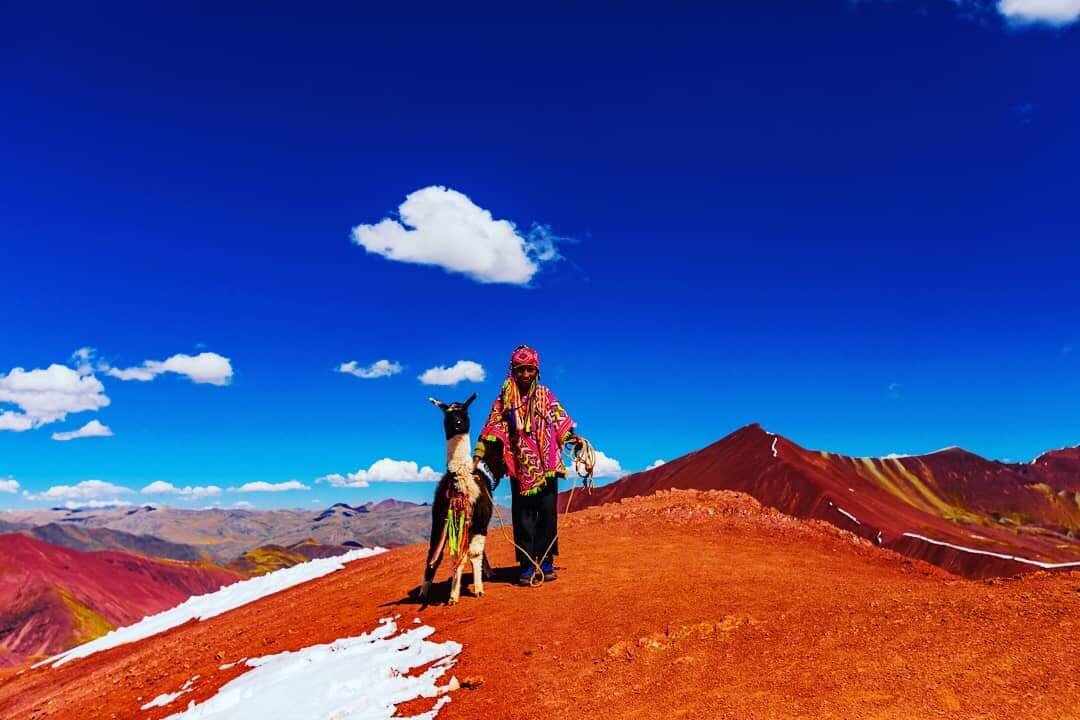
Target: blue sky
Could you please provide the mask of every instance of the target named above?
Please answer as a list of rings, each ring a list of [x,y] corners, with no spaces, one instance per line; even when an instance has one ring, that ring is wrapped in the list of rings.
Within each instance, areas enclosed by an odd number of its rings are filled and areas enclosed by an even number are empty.
[[[0,51],[0,309],[0,428],[0,506],[21,507],[116,499],[185,505],[311,506],[385,498],[428,499],[431,483],[384,481],[444,465],[440,415],[425,398],[460,399],[478,391],[477,422],[494,396],[513,345],[527,341],[543,353],[542,374],[599,449],[626,471],[682,455],[755,420],[805,446],[858,455],[925,452],[953,443],[994,458],[1028,460],[1042,450],[1080,443],[1080,243],[1079,27],[1071,0],[1002,3],[927,2],[769,2],[745,7],[521,11],[414,7],[398,17],[347,6],[308,13],[284,6],[161,8],[144,5],[7,7]],[[476,362],[486,379],[436,387],[419,381],[425,370]],[[364,369],[381,359],[401,371],[369,380],[336,370],[351,360]],[[54,440],[97,420],[112,436]],[[242,492],[246,484],[293,482],[308,489]],[[382,458],[418,463],[380,472],[371,467]],[[400,224],[411,195],[417,225]],[[94,348],[80,375],[78,349]],[[172,493],[140,492],[159,481]],[[368,487],[334,487],[327,477]]]

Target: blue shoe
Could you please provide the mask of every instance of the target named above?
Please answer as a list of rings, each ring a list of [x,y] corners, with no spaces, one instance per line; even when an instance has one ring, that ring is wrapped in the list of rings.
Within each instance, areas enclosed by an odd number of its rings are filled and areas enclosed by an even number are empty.
[[[519,576],[518,585],[528,587],[532,585],[532,580],[533,576],[536,571],[534,566],[531,565],[523,567]]]
[[[554,569],[553,560],[548,560],[541,564],[541,567],[545,581],[552,581],[558,578]]]

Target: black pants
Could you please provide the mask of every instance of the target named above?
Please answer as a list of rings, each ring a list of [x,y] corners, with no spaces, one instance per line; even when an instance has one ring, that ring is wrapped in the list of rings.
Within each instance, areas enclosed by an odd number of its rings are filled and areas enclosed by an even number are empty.
[[[549,545],[555,540],[545,559],[550,560],[559,553],[557,539],[557,517],[558,477],[549,479],[538,493],[532,495],[524,496],[514,493],[512,499],[512,515],[514,539],[516,544],[527,551],[536,561],[540,562]],[[522,565],[531,565],[530,558],[518,548],[516,552],[518,563]]]

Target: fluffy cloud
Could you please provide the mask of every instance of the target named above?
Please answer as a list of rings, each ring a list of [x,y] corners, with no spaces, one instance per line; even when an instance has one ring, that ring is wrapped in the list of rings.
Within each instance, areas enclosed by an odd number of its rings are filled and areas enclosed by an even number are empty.
[[[665,461],[662,459],[657,459],[645,469],[650,470],[660,467],[665,464]]]
[[[1080,0],[999,0],[997,4],[998,11],[1003,15],[1008,22],[1017,25],[1041,24],[1055,26],[1063,26],[1077,21],[1080,16]]]
[[[595,450],[596,464],[594,470],[594,476],[601,478],[616,478],[628,474],[621,466],[619,461],[606,455],[601,451]]]
[[[236,492],[277,492],[297,490],[309,490],[309,487],[296,480],[291,480],[278,483],[270,483],[263,481],[250,482],[243,485],[238,488],[232,489]]]
[[[399,220],[387,218],[373,225],[363,224],[352,228],[353,241],[369,252],[397,261],[442,267],[447,271],[461,273],[482,283],[527,284],[543,264],[559,258],[549,233],[530,233],[524,238],[510,221],[494,219],[490,212],[478,206],[465,194],[440,186],[430,186],[409,194],[398,209]]]
[[[348,473],[344,475],[336,473],[320,477],[315,482],[320,483],[326,482],[336,487],[344,487],[357,488],[367,487],[371,482],[434,482],[439,480],[442,474],[427,466],[420,467],[416,462],[384,458],[375,462],[367,470],[361,469],[353,473]]]
[[[95,349],[90,347],[84,347],[75,351],[72,355],[72,360],[77,363],[76,372],[82,376],[93,374],[93,370],[91,365],[91,361],[96,353]]]
[[[69,441],[75,439],[91,437],[111,437],[113,434],[110,428],[104,425],[97,420],[93,420],[77,430],[66,432],[56,432],[51,435],[53,440],[62,441]]]
[[[65,420],[68,414],[87,411],[95,411],[110,404],[100,380],[91,375],[81,375],[79,371],[61,364],[52,364],[46,369],[36,369],[27,371],[20,367],[15,368],[5,375],[0,375],[0,405],[9,404],[17,407],[19,411],[5,410],[0,412],[0,430],[26,431],[50,423]]]
[[[379,360],[367,367],[360,367],[356,361],[351,361],[341,364],[337,369],[338,372],[349,374],[362,379],[373,379],[391,376],[400,373],[403,368],[399,363],[383,359]]]
[[[10,477],[0,478],[0,493],[14,493],[18,492],[20,485],[18,481]]]
[[[159,480],[153,482],[142,488],[141,493],[146,494],[168,494],[175,495],[197,499],[220,495],[223,491],[220,487],[212,485],[206,486],[190,486],[178,487],[168,482]]]
[[[101,366],[106,375],[123,380],[150,381],[164,373],[169,372],[185,376],[196,383],[222,386],[231,382],[233,370],[229,359],[213,352],[204,352],[193,356],[178,353],[163,361],[147,360],[142,365],[124,369],[115,368],[105,365]]]
[[[467,360],[460,360],[449,368],[441,366],[426,370],[419,378],[422,383],[428,385],[455,385],[463,381],[484,382],[486,375],[484,369],[480,364]]]
[[[131,493],[132,491],[128,488],[99,480],[85,480],[73,486],[60,485],[51,487],[43,493],[30,496],[31,499],[40,500],[92,500],[104,497]]]

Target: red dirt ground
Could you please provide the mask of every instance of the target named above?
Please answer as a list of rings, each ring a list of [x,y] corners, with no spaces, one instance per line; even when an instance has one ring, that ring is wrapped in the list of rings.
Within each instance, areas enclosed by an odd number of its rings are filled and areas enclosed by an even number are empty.
[[[586,510],[562,518],[561,578],[534,590],[494,582],[483,599],[464,597],[458,606],[419,607],[407,597],[420,575],[425,548],[414,545],[353,563],[344,570],[215,618],[53,669],[36,669],[0,682],[0,718],[161,718],[181,708],[137,709],[144,702],[201,675],[191,699],[202,701],[244,668],[218,669],[221,663],[300,648],[371,630],[382,616],[401,614],[401,626],[418,617],[438,629],[435,638],[461,641],[465,647],[452,673],[465,684],[438,718],[582,718],[605,720],[640,718],[1080,718],[1080,573],[1032,573],[1020,579],[965,580],[886,550],[822,522],[796,520],[731,491],[676,491]],[[497,529],[488,542],[495,566],[510,564],[512,549]],[[398,709],[405,717],[432,707],[430,699]]]

